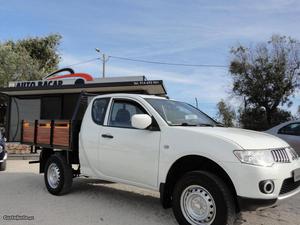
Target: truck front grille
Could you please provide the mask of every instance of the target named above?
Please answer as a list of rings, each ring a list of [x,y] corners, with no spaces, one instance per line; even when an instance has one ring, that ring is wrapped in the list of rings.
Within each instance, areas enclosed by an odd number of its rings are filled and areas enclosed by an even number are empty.
[[[288,155],[286,149],[282,148],[280,149],[275,149],[271,151],[273,157],[275,162],[284,163],[290,163],[290,160]]]
[[[299,187],[300,187],[300,181],[296,182],[295,183],[293,178],[287,178],[289,179],[285,179],[283,183],[280,191],[280,195],[285,194],[291,192],[295,190]]]

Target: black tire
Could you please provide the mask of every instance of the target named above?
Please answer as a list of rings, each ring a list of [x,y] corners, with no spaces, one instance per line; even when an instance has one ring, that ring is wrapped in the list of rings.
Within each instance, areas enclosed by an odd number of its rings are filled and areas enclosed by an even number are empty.
[[[74,84],[77,86],[83,86],[85,84],[85,80],[83,79],[77,79]]]
[[[233,197],[231,193],[225,183],[219,178],[215,175],[211,173],[203,171],[194,171],[188,173],[181,178],[176,184],[173,191],[172,201],[173,209],[174,214],[177,220],[180,225],[202,224],[221,225],[233,225],[236,219],[235,205]],[[204,198],[207,198],[207,203],[214,202],[215,209],[208,210],[208,216],[206,217],[207,221],[196,221],[192,219],[189,220],[185,218],[188,217],[187,208],[184,213],[181,204],[181,196],[188,198],[196,192],[202,193]],[[214,208],[213,205],[207,205],[207,208]],[[196,186],[198,189],[194,190],[192,188]],[[199,187],[204,188],[203,194],[202,191]],[[191,192],[185,192],[185,190],[191,190]],[[205,197],[207,192],[209,193],[208,197]],[[189,193],[186,195],[183,193]],[[212,198],[211,200],[210,195]]]
[[[5,171],[6,169],[6,159],[4,162],[0,163],[0,171]]]
[[[62,154],[56,153],[49,157],[45,165],[44,176],[45,183],[48,191],[52,194],[55,195],[62,195],[67,193],[70,192],[72,184],[73,179],[72,166],[67,163],[66,159]],[[49,169],[53,168],[57,169],[59,175],[57,181],[55,185],[51,184],[48,171]]]

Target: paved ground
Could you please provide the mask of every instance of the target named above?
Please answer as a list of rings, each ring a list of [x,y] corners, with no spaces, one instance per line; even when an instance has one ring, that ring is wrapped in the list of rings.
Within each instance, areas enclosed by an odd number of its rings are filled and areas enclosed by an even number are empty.
[[[37,165],[28,165],[28,161],[20,160],[8,160],[8,167],[6,172],[0,172],[0,224],[11,225],[19,224],[58,225],[70,224],[75,225],[88,225],[92,224],[111,225],[173,225],[177,224],[174,218],[171,210],[165,210],[161,208],[157,193],[118,184],[105,184],[96,181],[79,178],[74,181],[72,192],[67,195],[59,197],[50,195],[45,188],[43,180],[43,176],[37,174],[38,170]],[[300,196],[298,195],[286,203],[276,208],[249,213],[243,213],[236,225],[300,225]],[[11,221],[2,219],[7,215],[33,216],[35,220],[19,221]]]

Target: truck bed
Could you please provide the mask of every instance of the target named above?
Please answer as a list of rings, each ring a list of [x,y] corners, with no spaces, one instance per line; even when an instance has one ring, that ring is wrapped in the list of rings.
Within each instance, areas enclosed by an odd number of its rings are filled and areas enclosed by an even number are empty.
[[[37,120],[33,121],[24,120],[22,121],[21,138],[21,143],[40,147],[49,148],[61,149],[66,150],[78,150],[78,135],[80,127],[81,121],[75,120]]]
[[[23,120],[21,124],[21,143],[30,145],[38,147],[55,149],[68,150],[73,152],[78,153],[78,141],[79,133],[83,116],[88,105],[88,97],[93,97],[97,94],[82,92],[78,98],[77,102],[76,107],[70,120],[36,120],[32,121],[28,120]]]

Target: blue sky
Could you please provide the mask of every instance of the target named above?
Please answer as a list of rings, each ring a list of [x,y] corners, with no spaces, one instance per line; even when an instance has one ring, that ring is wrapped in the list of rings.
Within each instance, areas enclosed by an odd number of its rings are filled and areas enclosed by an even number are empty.
[[[300,0],[242,0],[238,1],[226,0],[212,0],[208,1],[196,0],[188,0],[184,1],[176,0],[114,0],[104,1],[88,0],[84,1],[74,0],[70,1],[60,0],[28,0],[24,1],[14,0],[6,1],[2,0],[0,6],[0,41],[46,35],[52,33],[60,33],[63,37],[59,51],[62,58],[61,67],[93,58],[98,56],[94,49],[98,47],[107,54],[147,60],[195,64],[213,64],[228,65],[230,58],[229,52],[230,47],[240,43],[248,45],[267,40],[273,34],[279,34],[291,36],[300,40],[299,22],[300,18]],[[148,64],[110,59],[107,65],[107,76],[144,75],[151,79],[160,79],[164,80],[169,96],[181,100],[194,104],[194,97],[198,98],[201,109],[213,117],[216,113],[216,103],[222,98],[236,104],[238,100],[230,98],[231,79],[227,68],[208,68],[167,66]],[[100,62],[92,62],[73,67],[77,71],[89,73],[97,77],[101,74]],[[291,109],[294,113],[300,102],[300,96],[298,92],[294,99],[294,104]]]

